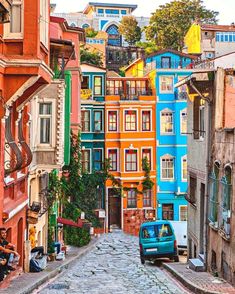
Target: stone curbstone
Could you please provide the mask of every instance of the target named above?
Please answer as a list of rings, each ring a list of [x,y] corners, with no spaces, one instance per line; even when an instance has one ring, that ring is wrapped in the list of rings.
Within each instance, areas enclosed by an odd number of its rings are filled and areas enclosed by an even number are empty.
[[[188,280],[182,275],[179,273],[172,267],[168,264],[164,263],[162,264],[164,268],[165,269],[169,272],[178,280],[186,287],[194,293],[197,294],[221,294],[221,292],[217,292],[206,290],[200,287],[192,282]]]
[[[83,248],[84,249],[75,256],[66,262],[62,264],[57,268],[56,268],[49,273],[46,277],[42,277],[39,281],[35,282],[35,284],[23,289],[16,294],[29,294],[31,293],[39,287],[50,280],[50,279],[54,278],[59,274],[65,269],[66,269],[73,264],[77,260],[85,255],[93,249],[95,248],[95,246],[97,243],[103,236],[103,235],[100,237],[92,240],[95,240],[90,244]]]

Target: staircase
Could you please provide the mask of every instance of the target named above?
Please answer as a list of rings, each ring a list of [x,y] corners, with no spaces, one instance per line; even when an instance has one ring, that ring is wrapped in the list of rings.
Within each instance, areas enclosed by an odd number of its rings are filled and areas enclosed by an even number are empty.
[[[189,268],[197,272],[201,272],[205,271],[205,258],[204,254],[199,254],[198,257],[199,258],[189,259]]]

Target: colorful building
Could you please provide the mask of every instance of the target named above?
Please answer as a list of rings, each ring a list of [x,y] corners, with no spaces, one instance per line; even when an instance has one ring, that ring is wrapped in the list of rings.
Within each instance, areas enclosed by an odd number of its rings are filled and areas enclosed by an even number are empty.
[[[53,73],[49,67],[49,53],[50,48],[49,37],[49,1],[45,0],[38,0],[32,1],[28,0],[21,1],[4,1],[3,3],[12,3],[6,10],[12,12],[8,15],[9,21],[0,25],[0,33],[2,37],[0,44],[1,51],[0,90],[1,95],[0,102],[0,213],[0,227],[7,227],[7,237],[10,242],[16,245],[16,250],[21,254],[20,264],[23,265],[24,249],[24,242],[26,234],[26,214],[28,202],[28,167],[32,160],[32,154],[29,145],[29,124],[31,119],[29,115],[30,108],[29,103],[34,95],[35,95],[46,85],[50,83]]]
[[[186,34],[184,42],[185,44],[184,52],[190,54],[196,54],[202,58],[200,59],[209,59],[224,55],[235,51],[235,27],[233,24],[229,25],[211,25],[207,24],[193,23]]]
[[[82,64],[81,66],[83,78],[81,93],[81,116],[82,120],[81,123],[82,167],[82,171],[90,173],[93,171],[98,171],[102,170],[105,157],[105,101],[104,103],[105,97],[106,69],[87,64]],[[105,187],[97,187],[97,192],[99,197],[97,209],[102,210],[104,209]]]
[[[146,178],[143,168],[142,161],[146,157],[150,167],[150,179],[156,184],[156,172],[155,165],[156,159],[155,155],[156,145],[155,135],[156,129],[155,113],[156,109],[156,103],[155,98],[150,87],[148,78],[135,78],[109,77],[107,80],[107,87],[105,101],[105,157],[110,159],[111,168],[110,172],[120,182],[122,189],[121,193],[116,193],[118,192],[111,181],[107,181],[106,190],[106,230],[110,230],[114,227],[122,228],[125,232],[137,235],[138,233],[140,224],[144,221],[155,218],[156,202],[156,185],[151,189],[143,191],[143,182]]]
[[[194,57],[183,53],[172,50],[163,50],[152,54],[146,59],[146,71],[153,73],[155,70],[155,81],[157,105],[155,118],[157,127],[156,130],[156,148],[157,196],[157,201],[158,205],[157,212],[157,218],[179,221],[187,221],[187,202],[185,199],[187,188],[187,93],[184,87],[177,90],[174,88],[174,84],[186,77],[191,73],[191,69],[187,69],[191,64]]]

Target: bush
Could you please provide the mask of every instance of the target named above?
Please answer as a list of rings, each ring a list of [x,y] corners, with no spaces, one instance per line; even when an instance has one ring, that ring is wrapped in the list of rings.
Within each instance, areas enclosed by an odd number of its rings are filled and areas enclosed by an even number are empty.
[[[65,243],[69,245],[80,247],[87,245],[90,241],[91,240],[90,233],[87,229],[82,228],[70,227],[64,227],[64,235]]]

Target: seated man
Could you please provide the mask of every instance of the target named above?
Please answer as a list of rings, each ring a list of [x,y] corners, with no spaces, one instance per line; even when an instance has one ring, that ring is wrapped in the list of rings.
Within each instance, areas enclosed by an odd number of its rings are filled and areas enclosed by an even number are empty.
[[[7,234],[7,232],[5,228],[0,228],[0,263],[2,266],[6,266],[8,270],[14,270],[15,268],[11,266],[13,265],[17,265],[19,261],[20,257],[20,256],[15,250],[15,246],[6,240]]]

